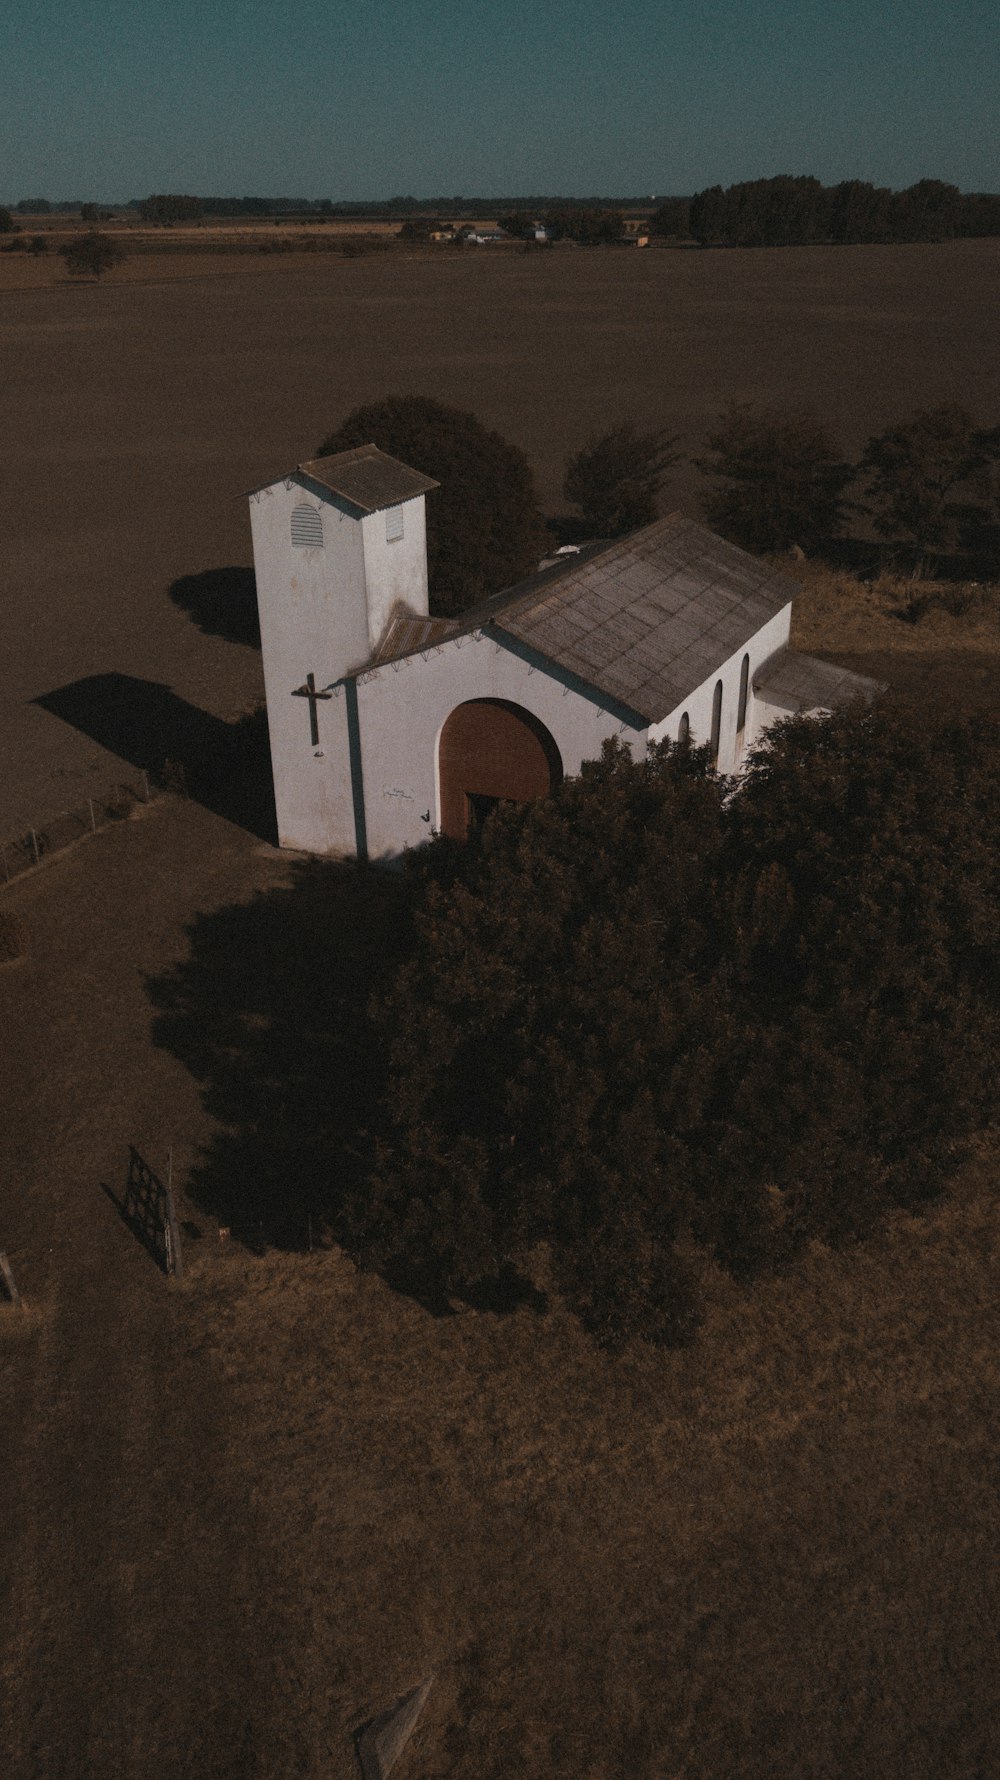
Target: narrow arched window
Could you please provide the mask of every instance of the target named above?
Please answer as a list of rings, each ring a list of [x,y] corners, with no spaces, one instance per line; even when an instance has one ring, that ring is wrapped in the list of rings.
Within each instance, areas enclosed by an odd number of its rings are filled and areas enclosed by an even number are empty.
[[[684,748],[688,747],[690,740],[690,722],[688,713],[684,712],[680,719],[678,729],[678,746]]]
[[[737,731],[738,739],[742,737],[745,728],[748,698],[749,664],[749,655],[745,654],[742,660],[740,678],[737,723]]]
[[[299,504],[292,511],[290,525],[291,546],[298,548],[322,548],[324,543],[321,511],[317,508],[306,504]]]
[[[722,712],[723,683],[721,679],[716,684],[714,691],[710,743],[710,754],[713,765],[717,763],[720,744]]]

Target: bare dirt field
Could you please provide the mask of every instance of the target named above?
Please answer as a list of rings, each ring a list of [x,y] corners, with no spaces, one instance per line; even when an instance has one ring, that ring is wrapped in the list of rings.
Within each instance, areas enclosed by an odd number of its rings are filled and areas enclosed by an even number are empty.
[[[1,833],[85,796],[118,770],[108,746],[33,702],[91,676],[117,674],[136,708],[149,684],[170,690],[180,720],[192,709],[229,722],[261,695],[259,659],[252,648],[197,629],[168,593],[175,580],[250,561],[245,490],[310,454],[323,434],[356,403],[393,391],[421,392],[470,409],[527,450],[548,511],[559,511],[563,459],[587,437],[623,419],[672,428],[695,453],[709,424],[731,397],[811,402],[854,454],[872,430],[922,404],[962,400],[987,421],[1000,417],[1000,241],[967,241],[935,246],[721,252],[572,250],[528,255],[474,251],[347,259],[325,254],[294,265],[281,258],[148,257],[99,284],[63,280],[45,289],[0,291],[0,442],[5,488],[5,595],[0,622]],[[696,507],[698,474],[684,469],[667,492],[676,505]]]

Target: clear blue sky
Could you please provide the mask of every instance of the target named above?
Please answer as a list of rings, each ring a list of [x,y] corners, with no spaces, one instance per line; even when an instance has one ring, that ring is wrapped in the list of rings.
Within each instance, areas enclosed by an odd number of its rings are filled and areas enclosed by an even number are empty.
[[[122,199],[155,191],[347,197],[513,193],[674,193],[781,172],[813,173],[826,182],[856,176],[897,187],[929,175],[972,189],[1000,190],[1000,0],[621,0],[294,0],[46,0],[34,7],[9,0],[0,13],[0,195]]]

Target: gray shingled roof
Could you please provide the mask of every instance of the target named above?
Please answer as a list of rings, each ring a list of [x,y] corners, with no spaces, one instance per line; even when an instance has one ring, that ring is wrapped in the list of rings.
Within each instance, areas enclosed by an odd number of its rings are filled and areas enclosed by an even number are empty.
[[[662,720],[792,599],[797,589],[784,575],[721,539],[698,523],[676,512],[545,579],[544,586],[525,585],[500,598],[490,624],[614,697],[652,723]]]
[[[676,512],[622,539],[594,547],[542,571],[452,621],[440,621],[426,638],[407,640],[404,627],[389,626],[371,666],[481,628],[518,642],[617,701],[650,724],[664,719],[794,596],[798,587],[781,573]]]
[[[360,447],[303,463],[297,466],[298,471],[367,513],[394,506],[438,487],[437,482],[382,451],[372,443]]]
[[[754,677],[754,689],[800,711],[831,709],[856,697],[872,698],[876,692],[884,689],[884,684],[832,663],[785,648],[769,659]]]

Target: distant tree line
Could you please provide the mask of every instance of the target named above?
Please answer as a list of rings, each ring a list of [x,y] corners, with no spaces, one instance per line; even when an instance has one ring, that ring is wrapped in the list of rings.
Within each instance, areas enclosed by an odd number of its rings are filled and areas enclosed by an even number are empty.
[[[1000,193],[963,193],[949,183],[926,178],[899,192],[856,179],[829,186],[810,176],[782,176],[702,189],[693,196],[569,197],[547,194],[512,197],[461,195],[422,199],[407,194],[372,201],[332,200],[328,198],[159,194],[129,200],[128,207],[154,223],[187,222],[199,216],[302,219],[435,218],[452,222],[464,216],[497,216],[513,235],[535,221],[543,221],[552,239],[569,238],[588,243],[619,238],[623,213],[650,216],[651,232],[661,238],[693,240],[704,246],[761,246],[933,241],[961,237],[1000,236]],[[75,200],[53,202],[44,198],[22,198],[12,208],[21,215],[87,210],[84,220],[97,220],[98,206]]]
[[[139,203],[138,210],[143,221],[159,223],[187,222],[197,220],[203,213],[203,202],[198,197],[180,194],[154,194]]]
[[[812,177],[780,176],[735,184],[725,189],[718,184],[699,192],[689,199],[671,198],[660,205],[651,218],[651,230],[662,237],[689,238],[704,246],[770,246],[814,244],[902,243],[1000,235],[1000,194],[963,194],[953,185],[927,178],[899,192],[854,179],[829,187]]]
[[[519,209],[502,213],[498,218],[498,225],[514,238],[524,239],[532,236],[540,225],[550,241],[569,240],[588,246],[611,244],[622,240],[623,218],[621,210],[592,206],[578,207],[542,208],[534,212]]]
[[[899,192],[854,179],[828,188],[812,177],[777,177],[703,189],[692,198],[674,197],[661,200],[651,212],[651,231],[661,237],[693,239],[702,245],[773,246],[794,244],[933,241],[959,237],[1000,235],[1000,194],[963,194],[953,185],[927,178]],[[543,223],[551,240],[572,239],[587,245],[620,239],[623,211],[649,206],[641,199],[572,199],[541,196],[521,199],[467,198],[421,200],[405,195],[367,204],[307,198],[221,197],[160,194],[132,202],[146,221],[190,221],[198,216],[347,218],[369,216],[451,220],[467,214],[496,214],[501,227],[514,236],[526,235],[537,221]]]

